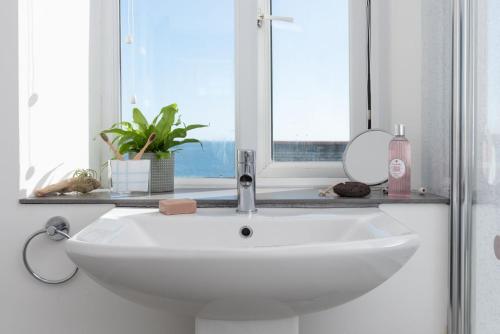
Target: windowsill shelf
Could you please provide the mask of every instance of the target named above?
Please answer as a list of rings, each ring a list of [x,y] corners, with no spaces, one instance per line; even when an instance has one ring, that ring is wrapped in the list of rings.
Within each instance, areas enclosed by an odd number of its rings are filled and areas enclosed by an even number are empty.
[[[35,197],[21,198],[18,203],[25,204],[110,204],[120,207],[158,207],[159,200],[173,198],[191,198],[197,200],[199,208],[212,207],[236,207],[237,202],[235,189],[226,188],[216,189],[212,188],[181,188],[172,193],[153,194],[149,196],[135,196],[115,197],[105,190],[97,191],[87,194],[77,194],[57,195],[39,198]],[[449,204],[450,199],[432,194],[421,195],[415,192],[408,198],[390,198],[379,190],[373,190],[369,196],[362,198],[343,198],[333,195],[321,198],[318,194],[318,189],[308,188],[290,188],[286,189],[257,189],[257,207],[323,207],[327,208],[336,207],[376,207],[381,204],[391,204],[395,203],[406,204]]]

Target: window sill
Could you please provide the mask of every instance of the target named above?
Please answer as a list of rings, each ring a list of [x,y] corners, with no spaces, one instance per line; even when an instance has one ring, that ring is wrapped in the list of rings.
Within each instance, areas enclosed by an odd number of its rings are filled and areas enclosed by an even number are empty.
[[[179,188],[173,193],[154,194],[149,196],[138,196],[114,197],[107,190],[96,191],[88,194],[51,196],[39,198],[33,197],[25,198],[18,200],[22,204],[110,204],[120,207],[158,207],[159,200],[173,198],[191,198],[197,200],[199,208],[214,207],[236,207],[237,202],[235,188],[201,188]],[[390,198],[378,190],[374,190],[369,196],[362,198],[341,198],[334,195],[321,198],[318,194],[318,188],[259,188],[257,192],[257,207],[322,207],[326,208],[341,207],[376,207],[381,204],[399,203],[412,204],[449,204],[449,199],[431,194],[421,195],[417,193],[413,193],[410,198],[398,199]]]

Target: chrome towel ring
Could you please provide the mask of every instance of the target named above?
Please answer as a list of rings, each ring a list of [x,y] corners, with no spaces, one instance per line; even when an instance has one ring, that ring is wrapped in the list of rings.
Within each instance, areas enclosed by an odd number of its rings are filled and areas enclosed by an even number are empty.
[[[46,227],[32,234],[26,241],[23,248],[23,259],[24,265],[27,270],[34,278],[43,283],[55,285],[64,283],[72,279],[76,275],[78,271],[78,267],[76,267],[72,273],[68,276],[62,279],[58,279],[54,280],[45,278],[34,271],[30,265],[27,258],[27,250],[30,243],[33,239],[40,235],[45,234],[50,238],[48,239],[55,241],[59,241],[70,238],[69,233],[70,226],[68,221],[63,217],[57,216],[49,219],[45,225]]]

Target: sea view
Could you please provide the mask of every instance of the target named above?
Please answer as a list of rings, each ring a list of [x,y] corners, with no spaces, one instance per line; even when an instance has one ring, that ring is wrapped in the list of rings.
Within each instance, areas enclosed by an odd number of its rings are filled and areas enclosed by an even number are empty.
[[[235,169],[235,146],[234,141],[203,141],[203,148],[198,144],[188,144],[181,146],[181,150],[177,152],[175,156],[175,176],[180,177],[212,177],[216,178],[225,177],[229,178],[234,177]]]
[[[203,141],[203,148],[198,144],[187,144],[182,146],[182,150],[176,153],[176,164],[175,175],[178,177],[212,177],[216,178],[225,177],[230,178],[234,177],[235,169],[235,145],[234,141]],[[273,149],[273,161],[338,161],[342,160],[342,155],[347,144],[346,142],[275,142]]]

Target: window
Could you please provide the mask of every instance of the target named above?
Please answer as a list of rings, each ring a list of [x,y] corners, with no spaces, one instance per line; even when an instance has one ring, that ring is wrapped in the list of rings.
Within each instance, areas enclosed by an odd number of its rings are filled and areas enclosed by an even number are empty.
[[[235,148],[257,149],[257,171],[259,177],[344,177],[340,160],[347,143],[356,133],[366,128],[366,107],[362,101],[366,100],[366,48],[365,29],[361,23],[366,13],[363,0],[255,0],[247,1],[225,0],[193,0],[187,1],[165,0],[119,0],[120,31],[121,115],[122,120],[130,119],[132,107],[139,107],[150,120],[164,105],[177,102],[184,122],[210,124],[208,128],[196,130],[191,135],[203,141],[203,148],[195,144],[187,144],[176,155],[176,177],[233,178],[235,173]],[[292,17],[293,22],[286,18],[274,20],[272,15]]]
[[[272,90],[272,157],[274,161],[340,161],[345,148],[350,138],[349,99],[349,49],[348,0],[319,0],[307,2],[300,0],[271,0],[271,13],[291,15],[294,19],[294,24],[273,20],[271,24]]]
[[[134,107],[140,108],[148,119],[152,120],[161,108],[174,102],[178,104],[182,121],[188,124],[196,123],[209,124],[208,128],[194,130],[191,135],[202,141],[203,147],[197,144],[185,144],[176,154],[176,177],[234,177],[235,136],[234,83],[234,11],[233,0],[210,0],[190,1],[164,0],[121,0],[121,93],[122,120],[131,120],[131,112]]]

